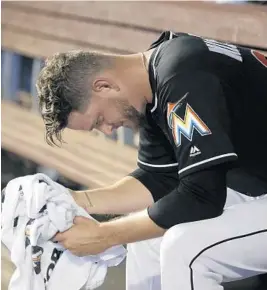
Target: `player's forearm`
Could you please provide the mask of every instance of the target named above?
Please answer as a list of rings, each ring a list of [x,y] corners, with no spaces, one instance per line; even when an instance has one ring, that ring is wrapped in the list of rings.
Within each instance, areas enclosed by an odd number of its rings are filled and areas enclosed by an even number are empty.
[[[176,189],[156,202],[147,209],[141,212],[100,224],[100,228],[103,229],[102,233],[110,246],[115,245],[134,242],[157,237],[162,236],[166,230],[177,224],[196,221],[213,218],[218,216],[222,213],[226,195],[226,189],[225,170],[224,166],[217,166],[216,168],[208,169],[202,171],[183,178],[180,183],[177,189]]]
[[[94,214],[123,214],[141,210],[145,208],[153,203],[153,199],[151,194],[147,188],[141,183],[133,177],[128,176],[113,185],[108,187],[91,190],[81,191],[76,191],[72,192],[74,198],[78,205],[79,205],[86,209],[89,213]]]
[[[146,208],[145,210],[132,214],[128,216],[101,223],[100,226],[102,229],[103,234],[109,245],[110,246],[125,244],[144,240],[159,237],[165,233],[166,229],[164,229],[155,224],[150,218],[147,213]]]

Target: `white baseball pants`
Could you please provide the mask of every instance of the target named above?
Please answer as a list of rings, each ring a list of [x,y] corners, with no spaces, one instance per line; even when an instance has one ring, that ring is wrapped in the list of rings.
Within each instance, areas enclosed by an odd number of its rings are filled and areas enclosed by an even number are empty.
[[[168,230],[162,238],[153,239],[136,243],[129,244],[126,265],[126,290],[223,290],[222,283],[243,279],[267,272],[267,194],[257,198],[250,197],[228,189],[227,199],[224,212],[221,216],[212,219],[181,224],[174,226]]]

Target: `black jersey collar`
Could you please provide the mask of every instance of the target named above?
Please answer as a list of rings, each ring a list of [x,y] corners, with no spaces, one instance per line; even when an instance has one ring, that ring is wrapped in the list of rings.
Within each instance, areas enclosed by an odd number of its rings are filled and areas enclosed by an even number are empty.
[[[150,112],[153,113],[157,108],[158,104],[157,87],[156,66],[157,58],[160,51],[162,45],[165,41],[169,40],[178,36],[177,34],[171,31],[164,31],[157,40],[150,45],[149,49],[151,49],[155,48],[150,58],[149,63],[149,71],[148,69],[149,74],[149,78],[150,84],[152,91],[153,96],[152,97],[152,103],[149,103],[147,107]]]
[[[157,85],[156,68],[156,63],[157,57],[161,47],[162,43],[157,47],[156,47],[151,55],[149,62],[149,78],[150,84],[152,91],[152,102],[150,103],[149,104],[148,108],[151,113],[152,113],[156,110],[158,102],[157,91]]]

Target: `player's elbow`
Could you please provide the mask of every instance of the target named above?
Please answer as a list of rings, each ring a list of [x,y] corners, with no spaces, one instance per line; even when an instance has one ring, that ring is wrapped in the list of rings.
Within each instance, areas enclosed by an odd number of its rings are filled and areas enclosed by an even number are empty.
[[[217,166],[212,168],[201,171],[187,176],[182,179],[180,183],[179,190],[181,193],[185,193],[192,196],[192,199],[196,199],[195,200],[204,207],[208,207],[213,217],[218,216],[222,213],[226,200],[227,193],[226,178],[226,172],[224,167]]]

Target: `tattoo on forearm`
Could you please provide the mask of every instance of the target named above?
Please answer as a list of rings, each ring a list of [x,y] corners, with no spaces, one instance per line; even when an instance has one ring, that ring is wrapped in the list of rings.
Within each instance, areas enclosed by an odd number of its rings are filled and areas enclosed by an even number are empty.
[[[88,193],[87,195],[85,191],[85,195],[89,203],[89,206],[92,207],[93,207],[93,205],[91,201],[89,195],[88,197]]]

